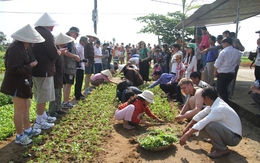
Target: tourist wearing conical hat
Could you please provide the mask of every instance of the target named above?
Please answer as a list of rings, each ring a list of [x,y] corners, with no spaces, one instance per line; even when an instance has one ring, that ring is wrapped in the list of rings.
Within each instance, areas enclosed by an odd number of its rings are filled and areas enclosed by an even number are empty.
[[[61,102],[63,83],[63,56],[65,55],[69,55],[68,49],[64,48],[67,44],[68,43],[74,41],[75,39],[65,34],[61,33],[56,37],[55,42],[55,43],[60,51],[61,51],[61,54],[56,61],[55,64],[56,74],[55,72],[54,79],[55,97],[55,101],[51,101],[49,104],[49,112],[48,110],[49,115],[53,117],[60,118],[62,114],[64,114],[65,113],[61,106]]]
[[[86,36],[89,40],[89,44],[88,42],[86,46],[85,45],[84,51],[85,59],[88,59],[89,62],[85,65],[85,74],[86,72],[85,81],[85,89],[84,94],[90,94],[91,92],[91,88],[89,84],[90,82],[90,78],[91,76],[94,72],[94,47],[93,43],[97,40],[98,40],[98,37],[93,33],[89,33],[91,34],[87,34]]]
[[[92,76],[91,79],[91,84],[94,86],[99,86],[100,84],[107,83],[115,83],[108,78],[112,78],[112,75],[109,69],[107,69],[102,71],[100,72],[102,73],[98,73]]]
[[[34,129],[30,127],[29,109],[30,105],[30,99],[32,96],[32,82],[31,78],[32,68],[38,64],[37,60],[31,60],[27,52],[28,47],[32,44],[40,43],[45,41],[43,37],[34,29],[30,25],[26,25],[26,26],[22,28],[10,36],[15,40],[8,48],[5,55],[5,67],[6,69],[4,78],[1,87],[1,92],[8,95],[12,96],[12,100],[14,105],[14,122],[17,135],[16,136],[15,143],[26,145],[31,143],[33,141],[29,138],[36,135],[41,134],[41,129]]]
[[[54,126],[55,117],[51,117],[46,114],[46,102],[55,101],[54,81],[53,77],[55,73],[55,63],[58,58],[60,54],[57,49],[55,45],[53,36],[51,32],[57,23],[48,13],[43,14],[35,24],[35,28],[42,36],[45,40],[43,43],[37,44],[32,47],[33,53],[38,63],[33,69],[32,75],[33,77],[33,83],[34,97],[37,104],[36,106],[37,110],[37,114],[36,121],[33,128],[48,129]]]

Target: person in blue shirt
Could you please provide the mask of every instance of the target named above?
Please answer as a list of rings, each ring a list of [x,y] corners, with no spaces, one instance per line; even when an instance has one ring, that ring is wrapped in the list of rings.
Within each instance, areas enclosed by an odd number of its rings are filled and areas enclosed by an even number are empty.
[[[152,84],[148,86],[148,90],[150,88],[152,88],[160,84],[160,88],[167,94],[170,96],[172,96],[175,92],[176,94],[176,88],[177,84],[178,83],[174,82],[175,75],[173,74],[163,73],[162,75],[160,71],[155,71],[154,74],[155,79],[157,79],[157,81],[156,81]]]
[[[212,86],[214,81],[214,64],[216,59],[218,55],[218,50],[212,50],[207,53],[206,64],[205,68],[204,69],[204,81],[210,85]],[[209,41],[210,47],[214,47],[215,46],[216,38],[215,36],[210,36]]]

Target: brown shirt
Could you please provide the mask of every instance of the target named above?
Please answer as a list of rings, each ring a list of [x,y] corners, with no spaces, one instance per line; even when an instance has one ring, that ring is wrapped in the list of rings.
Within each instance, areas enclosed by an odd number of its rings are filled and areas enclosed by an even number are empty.
[[[84,54],[86,60],[87,58],[90,64],[94,64],[94,48],[92,43],[87,43],[85,47],[84,48]]]
[[[30,98],[32,97],[32,93],[31,89],[32,85],[31,78],[32,69],[30,65],[30,59],[28,54],[26,51],[22,42],[14,41],[8,48],[5,55],[5,67],[6,69],[4,78],[1,87],[1,92],[8,95],[15,96],[26,99],[26,98]]]

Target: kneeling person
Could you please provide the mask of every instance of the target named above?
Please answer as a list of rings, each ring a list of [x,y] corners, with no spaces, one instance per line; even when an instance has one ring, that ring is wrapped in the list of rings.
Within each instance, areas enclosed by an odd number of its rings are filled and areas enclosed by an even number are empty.
[[[194,87],[193,84],[192,80],[187,78],[184,78],[180,80],[179,85],[182,91],[187,95],[188,95],[188,98],[185,103],[179,115],[174,119],[179,120],[186,118],[187,119],[192,119],[194,115],[196,115],[202,109],[203,105],[203,99],[201,95],[203,89],[202,88]]]
[[[94,86],[99,86],[100,84],[112,82],[111,80],[110,82],[109,78],[113,77],[112,76],[111,72],[107,69],[102,71],[100,72],[102,73],[98,73],[92,76],[91,79],[91,84]]]
[[[144,112],[150,117],[160,122],[164,122],[164,121],[160,119],[155,115],[152,113],[148,106],[150,102],[151,103],[154,103],[154,95],[151,91],[147,90],[146,90],[141,94],[139,94],[137,98],[134,98],[134,100],[130,100],[127,102],[120,105],[119,106],[115,113],[115,118],[118,120],[123,120],[123,127],[127,129],[131,129],[135,128],[128,123],[130,122],[136,124],[144,124],[149,126],[151,123],[145,120],[141,120],[140,118],[141,116]]]
[[[201,130],[204,128],[210,137],[214,149],[217,149],[208,155],[209,157],[214,158],[220,157],[230,152],[229,151],[227,146],[234,146],[238,145],[242,138],[242,127],[240,119],[236,112],[226,103],[221,99],[218,96],[217,92],[211,87],[204,89],[201,94],[203,98],[204,102],[207,106],[207,107],[194,116],[192,120],[186,127],[183,132],[183,135],[180,140],[180,145],[185,145],[187,140],[192,134]]]

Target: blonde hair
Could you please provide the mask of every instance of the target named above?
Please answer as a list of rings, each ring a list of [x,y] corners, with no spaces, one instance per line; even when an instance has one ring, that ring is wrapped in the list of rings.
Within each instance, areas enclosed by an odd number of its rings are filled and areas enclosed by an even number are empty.
[[[184,84],[188,85],[189,84],[193,85],[193,83],[191,79],[187,78],[183,78],[179,81],[178,85],[180,85],[180,86]]]

